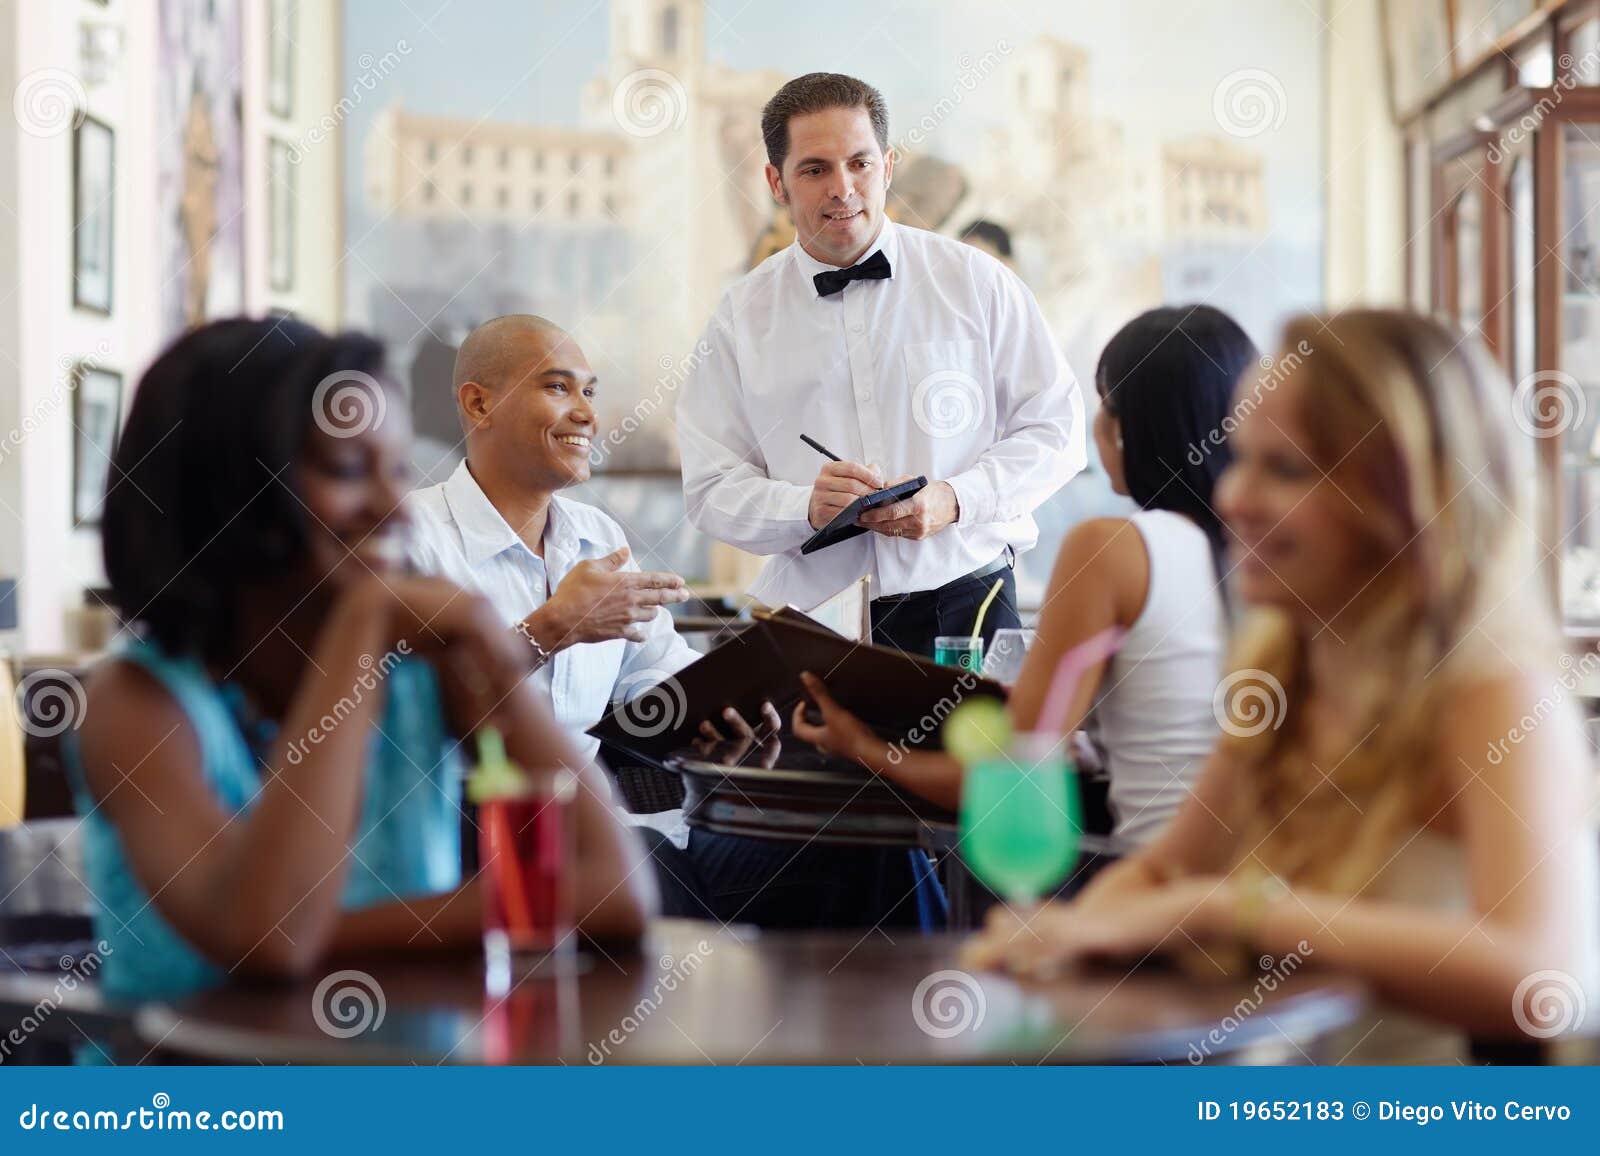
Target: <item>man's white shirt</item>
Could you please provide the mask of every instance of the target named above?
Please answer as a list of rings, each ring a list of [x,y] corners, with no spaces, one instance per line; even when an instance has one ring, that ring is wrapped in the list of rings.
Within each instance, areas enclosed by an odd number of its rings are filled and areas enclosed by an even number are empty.
[[[688,513],[701,531],[754,554],[771,556],[750,592],[765,603],[811,608],[867,573],[876,597],[935,589],[995,560],[1008,545],[1020,552],[1038,540],[1032,511],[1087,464],[1083,396],[1029,291],[1003,264],[969,245],[886,220],[876,243],[893,267],[891,279],[854,281],[837,294],[820,298],[811,279],[829,268],[794,243],[736,282],[716,308],[703,339],[706,350],[678,398],[678,428]],[[959,500],[959,521],[921,542],[869,533],[805,557],[798,550],[813,531],[807,518],[812,484],[825,460],[798,437],[804,432],[847,460],[876,465],[885,478],[918,474],[951,483]]]
[[[628,544],[621,526],[597,508],[557,495],[552,497],[543,540],[544,558],[534,554],[488,499],[463,461],[444,483],[415,491],[410,498],[413,517],[412,560],[421,572],[444,577],[485,597],[510,627],[540,607],[577,563],[606,556]],[[586,759],[595,757],[599,741],[584,733],[608,712],[614,700],[629,700],[700,657],[675,631],[670,613],[663,607],[644,627],[646,639],[638,643],[622,639],[576,644],[556,652],[550,662],[530,676]],[[628,816],[663,831],[680,847],[687,843],[687,831],[679,810],[652,816]],[[623,570],[638,571],[637,561],[630,557]]]

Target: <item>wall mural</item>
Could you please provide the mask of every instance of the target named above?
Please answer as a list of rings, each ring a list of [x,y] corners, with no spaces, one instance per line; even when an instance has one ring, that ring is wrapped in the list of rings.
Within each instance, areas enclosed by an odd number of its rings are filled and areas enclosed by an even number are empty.
[[[159,12],[157,143],[159,226],[161,231],[159,285],[163,333],[168,337],[211,318],[243,312],[244,304],[244,231],[241,20],[239,0],[161,0]]]
[[[443,476],[460,454],[448,372],[455,345],[481,320],[514,310],[544,314],[573,330],[602,379],[596,484],[609,504],[639,503],[639,545],[670,563],[692,538],[670,472],[656,485],[640,474],[676,469],[673,407],[703,325],[729,281],[792,240],[792,228],[765,188],[759,109],[785,79],[816,68],[850,72],[878,85],[890,105],[892,142],[900,153],[889,212],[901,222],[958,235],[976,218],[1002,223],[1015,239],[1015,268],[1036,294],[1080,380],[1089,382],[1100,347],[1133,314],[1162,302],[1208,301],[1230,311],[1266,347],[1285,316],[1321,303],[1323,200],[1321,29],[1314,7],[1261,0],[1215,5],[1035,3],[938,5],[907,22],[904,9],[824,0],[802,12],[729,0],[615,0],[585,13],[557,3],[489,2],[442,11],[423,28],[382,0],[347,0],[345,8],[345,305],[348,322],[380,334],[413,395],[425,475]],[[1074,485],[1041,513],[1040,566],[1046,572],[1061,528],[1109,502],[1103,482]]]

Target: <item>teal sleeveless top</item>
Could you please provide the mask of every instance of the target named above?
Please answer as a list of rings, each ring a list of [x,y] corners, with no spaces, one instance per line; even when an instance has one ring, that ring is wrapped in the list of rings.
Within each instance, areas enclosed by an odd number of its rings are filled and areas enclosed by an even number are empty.
[[[381,722],[373,731],[366,767],[362,812],[352,841],[342,906],[351,909],[451,890],[460,881],[460,759],[458,746],[446,732],[438,687],[430,666],[405,658],[380,677],[386,698]],[[173,929],[131,871],[117,831],[88,792],[74,732],[69,732],[64,752],[82,828],[87,883],[95,902],[96,935],[107,944],[100,976],[106,994],[139,998],[177,995],[223,982],[227,972],[203,956]],[[217,684],[197,660],[171,657],[150,642],[138,640],[117,654],[156,678],[180,705],[200,744],[205,780],[221,805],[231,813],[246,813],[261,788],[260,762],[275,734],[276,724],[251,719],[242,691],[231,683]],[[377,691],[380,675],[375,671],[349,692],[352,700]]]

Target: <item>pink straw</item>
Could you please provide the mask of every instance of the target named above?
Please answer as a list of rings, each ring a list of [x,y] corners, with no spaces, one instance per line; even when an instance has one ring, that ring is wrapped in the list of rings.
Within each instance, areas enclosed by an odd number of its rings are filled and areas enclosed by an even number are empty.
[[[1070,648],[1060,660],[1046,696],[1035,730],[1045,734],[1060,734],[1064,727],[1067,713],[1080,680],[1085,671],[1115,654],[1126,636],[1126,630],[1119,626],[1111,626]]]

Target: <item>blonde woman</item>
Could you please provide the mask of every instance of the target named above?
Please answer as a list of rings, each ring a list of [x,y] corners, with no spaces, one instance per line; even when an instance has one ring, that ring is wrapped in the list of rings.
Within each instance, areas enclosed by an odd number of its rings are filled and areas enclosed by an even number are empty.
[[[1157,839],[1097,879],[1076,902],[1022,913],[999,911],[969,947],[972,963],[1038,973],[1089,957],[1137,960],[1153,953],[1202,949],[1213,961],[1289,955],[1366,979],[1383,1007],[1363,1028],[1351,1061],[1463,1059],[1466,1033],[1496,1036],[1575,1026],[1578,1007],[1594,1004],[1600,942],[1593,775],[1545,603],[1545,577],[1516,494],[1528,471],[1511,419],[1509,386],[1476,348],[1433,321],[1397,312],[1361,312],[1293,322],[1285,332],[1282,386],[1267,392],[1241,387],[1230,443],[1234,461],[1218,486],[1218,506],[1231,534],[1239,596],[1255,609],[1236,641],[1234,667],[1217,692],[1224,734],[1184,807]]]

